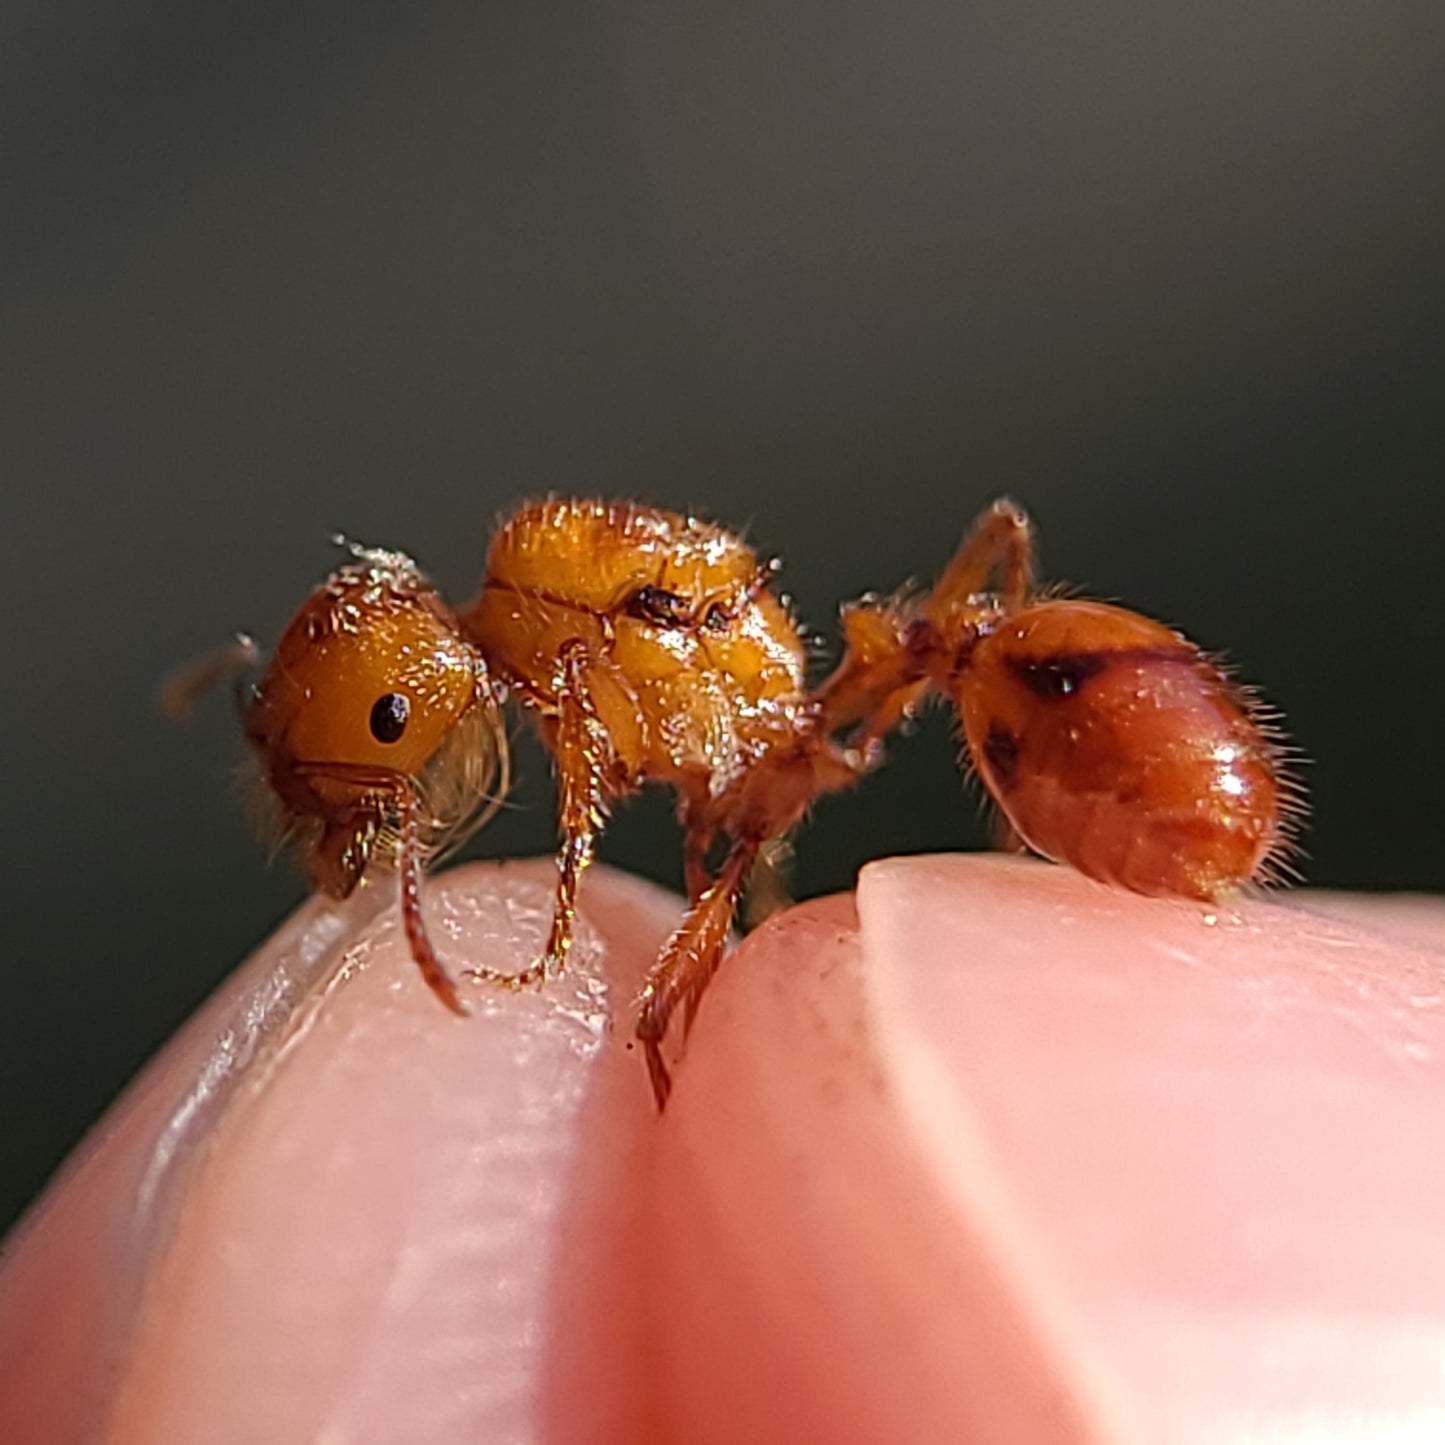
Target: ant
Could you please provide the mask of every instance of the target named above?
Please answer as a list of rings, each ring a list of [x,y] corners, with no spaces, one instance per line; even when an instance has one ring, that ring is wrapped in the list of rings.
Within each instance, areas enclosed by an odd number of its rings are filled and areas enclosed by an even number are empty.
[[[660,1046],[679,1007],[685,1033],[720,962],[748,880],[820,796],[852,785],[881,761],[884,738],[934,695],[953,704],[972,767],[1021,842],[1094,878],[1141,893],[1212,901],[1252,881],[1272,881],[1288,856],[1303,801],[1271,719],[1194,644],[1165,626],[1117,606],[1042,593],[1035,583],[1033,525],[1019,506],[1003,498],[979,515],[931,593],[865,599],[843,610],[844,658],[820,687],[808,687],[803,636],[771,585],[776,568],[718,524],[637,504],[555,499],[521,508],[494,535],[480,596],[455,615],[405,555],[362,549],[306,601],[242,703],[243,723],[315,887],[346,897],[374,857],[398,867],[405,932],[423,977],[449,1009],[467,1011],[424,931],[419,890],[424,863],[470,834],[505,787],[504,692],[533,717],[557,768],[560,845],[555,910],[543,956],[518,973],[471,967],[464,977],[517,988],[564,968],[572,942],[579,888],[611,806],[650,781],[672,786],[678,797],[689,908],[644,985],[636,1027],[659,1108],[672,1087]],[[245,638],[228,658],[203,664],[170,690],[183,700],[229,666],[256,661]]]
[[[702,520],[634,504],[553,500],[525,507],[503,523],[492,542],[483,589],[459,620],[503,687],[533,716],[557,767],[561,842],[556,907],[544,956],[517,983],[563,967],[572,941],[578,889],[611,804],[651,781],[677,790],[690,907],[643,987],[637,1029],[660,1108],[672,1086],[660,1047],[678,1007],[687,1032],[724,951],[743,891],[767,844],[795,827],[819,795],[852,785],[881,759],[882,739],[935,692],[954,704],[973,767],[1017,835],[1032,848],[1091,876],[1142,893],[1208,900],[1269,874],[1287,851],[1299,800],[1272,728],[1256,705],[1195,644],[1160,624],[1116,606],[1039,594],[1034,581],[1032,524],[1017,504],[1001,499],[979,516],[931,595],[864,601],[844,610],[845,657],[820,688],[806,686],[804,642],[788,610],[769,588],[773,572],[735,535]],[[727,848],[715,874],[707,861],[719,839]]]

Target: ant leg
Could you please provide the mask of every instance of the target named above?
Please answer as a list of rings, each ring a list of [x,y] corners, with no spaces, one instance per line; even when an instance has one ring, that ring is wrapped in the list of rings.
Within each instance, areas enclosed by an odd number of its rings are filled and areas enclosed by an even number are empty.
[[[574,642],[563,645],[560,655],[561,680],[558,689],[558,715],[553,747],[559,799],[558,826],[563,840],[557,856],[558,882],[551,925],[543,955],[525,968],[510,974],[479,965],[466,971],[467,978],[515,989],[541,983],[548,974],[560,972],[565,966],[572,944],[580,879],[594,856],[596,836],[602,821],[602,764],[607,751],[607,734],[592,705],[585,680],[585,644]]]
[[[946,671],[969,623],[977,620],[981,600],[996,577],[1000,584],[981,610],[995,615],[1000,607],[1005,614],[1021,609],[1035,585],[1033,527],[1022,507],[1002,497],[978,516],[931,594],[924,602],[872,601],[855,604],[843,610],[845,654],[837,670],[815,691],[823,732],[829,736],[849,728],[858,728],[851,744],[862,752],[858,771],[874,766],[882,738],[917,709],[939,669]]]
[[[773,915],[789,907],[794,902],[792,889],[794,852],[787,836],[776,836],[763,843],[746,885],[743,918],[743,931],[752,931]]]
[[[558,880],[553,920],[540,970],[557,972],[564,968],[572,945],[578,892],[582,876],[594,857],[596,838],[603,820],[602,786],[603,766],[607,751],[607,735],[587,692],[585,673],[586,645],[578,642],[565,645],[561,653],[562,684],[559,690],[559,715],[554,745],[559,801],[559,828],[563,841],[557,858]]]
[[[736,842],[713,883],[691,907],[651,971],[641,994],[636,1036],[642,1044],[658,1108],[665,1107],[672,1083],[659,1048],[679,1003],[685,1009],[685,1030],[690,1028],[702,995],[720,963],[741,894],[763,840],[747,837]]]
[[[688,822],[685,824],[684,853],[685,884],[690,905],[696,904],[708,886],[709,881],[706,864],[706,859],[716,835],[716,828]]]
[[[882,762],[882,739],[915,713],[930,689],[929,632],[918,625],[917,604],[869,601],[848,605],[841,614],[846,651],[839,665],[812,695],[819,708],[820,733],[829,741],[834,757],[856,780]],[[842,732],[842,746],[832,740]]]
[[[978,515],[928,599],[925,612],[931,622],[947,630],[948,621],[971,607],[972,599],[983,593],[995,590],[1006,614],[1018,610],[1025,604],[1034,584],[1034,540],[1032,523],[1023,509],[1009,498],[1000,498]],[[1000,585],[995,589],[988,586],[997,576]]]
[[[403,924],[413,958],[427,984],[446,1007],[458,1015],[465,1016],[470,1012],[459,996],[455,982],[438,958],[426,931],[421,908],[420,889],[421,874],[415,792],[408,785],[399,795],[400,827],[398,867]]]
[[[845,648],[839,667],[815,690],[823,733],[828,736],[863,723],[863,747],[868,747],[905,716],[916,699],[914,686],[925,673],[909,650],[910,618],[906,607],[893,602],[864,602],[846,606],[841,614]]]

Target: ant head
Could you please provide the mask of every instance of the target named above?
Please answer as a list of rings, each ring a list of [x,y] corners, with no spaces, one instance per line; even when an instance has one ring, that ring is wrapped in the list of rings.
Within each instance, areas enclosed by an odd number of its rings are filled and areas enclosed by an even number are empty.
[[[481,654],[462,636],[451,613],[411,560],[401,554],[353,550],[359,561],[340,570],[308,598],[280,639],[269,663],[243,703],[243,726],[292,825],[305,840],[306,863],[315,885],[340,896],[353,889],[377,840],[396,845],[395,821],[403,815],[417,818],[419,847],[435,848],[475,822],[490,799],[489,787],[505,759],[505,738],[498,705]]]

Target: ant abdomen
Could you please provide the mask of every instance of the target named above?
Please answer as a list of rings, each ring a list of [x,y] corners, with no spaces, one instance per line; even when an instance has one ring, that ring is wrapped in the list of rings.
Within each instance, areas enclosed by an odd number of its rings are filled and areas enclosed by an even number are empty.
[[[1289,785],[1279,777],[1280,751],[1245,695],[1194,644],[1165,626],[1119,607],[1089,601],[1045,599],[998,620],[951,666],[948,684],[975,767],[1009,822],[1031,848],[1090,876],[1141,893],[1213,900],[1238,885],[1265,877],[1285,846]]]

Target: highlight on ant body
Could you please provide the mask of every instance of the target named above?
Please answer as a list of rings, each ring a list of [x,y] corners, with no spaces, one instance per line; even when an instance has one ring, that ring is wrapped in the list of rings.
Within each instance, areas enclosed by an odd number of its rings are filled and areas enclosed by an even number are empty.
[[[454,979],[438,958],[423,924],[419,885],[425,864],[462,842],[484,821],[505,788],[507,749],[498,701],[482,653],[461,633],[454,616],[412,560],[402,553],[350,546],[353,559],[311,594],[282,634],[265,668],[249,638],[184,673],[163,692],[163,703],[173,712],[189,705],[198,691],[238,668],[250,670],[254,679],[237,690],[243,730],[275,800],[284,833],[294,842],[311,885],[334,898],[346,898],[357,888],[370,861],[394,867],[398,875],[403,921],[412,954],[426,982],[450,1010],[466,1013]]]

